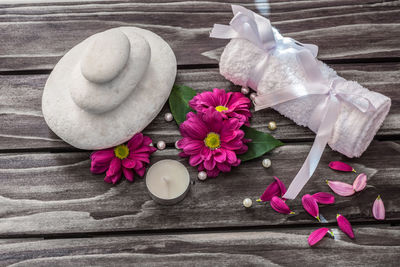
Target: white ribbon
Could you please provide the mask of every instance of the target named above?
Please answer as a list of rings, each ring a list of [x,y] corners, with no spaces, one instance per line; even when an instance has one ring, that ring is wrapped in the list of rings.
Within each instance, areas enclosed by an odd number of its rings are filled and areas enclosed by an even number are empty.
[[[353,106],[362,112],[368,112],[377,108],[367,99],[362,96],[345,92],[345,79],[338,77],[330,81],[324,78],[315,59],[318,51],[318,46],[307,44],[302,44],[290,38],[283,38],[278,34],[274,35],[274,30],[271,25],[269,20],[251,11],[240,6],[232,5],[232,9],[235,16],[231,21],[229,26],[216,24],[211,32],[210,37],[219,38],[242,38],[248,40],[266,52],[266,57],[259,62],[254,68],[252,72],[252,76],[248,83],[251,88],[256,89],[268,61],[269,53],[279,45],[283,45],[287,48],[284,52],[295,53],[299,65],[302,66],[308,80],[304,85],[304,89],[295,91],[290,88],[267,94],[260,95],[255,98],[256,110],[269,107],[295,99],[309,95],[325,95],[324,100],[320,102],[314,110],[309,122],[310,128],[316,129],[317,133],[314,143],[303,165],[293,180],[283,198],[290,199],[294,199],[308,181],[313,174],[319,162],[325,147],[330,139],[336,122],[340,113],[342,102],[345,102]],[[277,40],[276,36],[281,37]]]

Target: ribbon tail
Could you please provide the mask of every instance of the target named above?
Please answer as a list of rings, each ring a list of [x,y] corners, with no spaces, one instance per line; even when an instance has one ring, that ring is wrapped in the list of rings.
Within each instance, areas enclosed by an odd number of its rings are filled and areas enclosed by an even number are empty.
[[[322,121],[318,130],[318,132],[313,145],[302,167],[293,180],[283,198],[290,199],[295,199],[305,185],[313,174],[317,167],[323,152],[331,136],[334,126],[339,114],[340,110],[340,103],[335,96],[330,95],[328,100],[329,102],[325,109],[324,116],[322,116]]]
[[[211,31],[210,33],[210,37],[212,38],[227,39],[237,38],[238,37],[238,33],[229,26],[227,25],[218,24],[214,24],[214,26]]]

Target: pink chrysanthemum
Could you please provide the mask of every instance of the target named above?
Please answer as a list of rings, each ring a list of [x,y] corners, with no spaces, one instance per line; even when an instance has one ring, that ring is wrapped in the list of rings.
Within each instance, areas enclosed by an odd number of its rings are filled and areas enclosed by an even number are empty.
[[[190,99],[189,104],[195,111],[203,113],[211,107],[221,115],[225,119],[230,118],[234,118],[238,119],[241,125],[249,125],[249,118],[251,117],[250,106],[250,100],[241,93],[237,92],[226,92],[222,89],[214,88],[212,92],[208,91],[197,95],[191,100]]]
[[[120,145],[113,148],[97,151],[91,154],[91,172],[97,174],[106,172],[105,182],[116,184],[121,178],[122,172],[126,179],[133,182],[134,176],[134,172],[142,177],[145,172],[145,165],[149,163],[150,154],[157,150],[155,147],[149,146],[152,142],[151,138],[145,136],[141,133],[137,133],[125,144]]]
[[[180,154],[181,157],[190,157],[189,162],[191,166],[198,166],[199,171],[206,170],[208,177],[215,177],[221,172],[229,172],[232,166],[238,166],[240,162],[236,155],[241,154],[246,152],[248,148],[245,144],[248,140],[244,139],[244,132],[239,129],[241,125],[238,119],[233,118],[225,120],[210,108],[204,112],[196,114],[192,112],[188,113],[185,121],[180,126],[180,131],[183,138],[179,140],[177,144],[179,148],[184,150]]]

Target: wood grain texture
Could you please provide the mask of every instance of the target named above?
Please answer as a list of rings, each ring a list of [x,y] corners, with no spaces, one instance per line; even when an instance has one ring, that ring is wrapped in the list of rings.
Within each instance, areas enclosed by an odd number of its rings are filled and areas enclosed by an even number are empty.
[[[30,234],[46,234],[176,229],[259,226],[310,224],[321,225],[303,210],[300,199],[288,201],[288,205],[295,211],[296,215],[283,215],[275,212],[266,204],[256,204],[250,209],[242,208],[242,200],[247,197],[257,199],[275,175],[288,185],[302,164],[310,148],[310,144],[294,144],[278,148],[268,155],[272,162],[272,167],[268,169],[262,168],[260,159],[243,163],[239,168],[234,168],[230,173],[222,174],[217,178],[201,182],[196,179],[197,171],[189,166],[186,159],[181,159],[177,156],[178,150],[172,149],[156,152],[152,158],[152,163],[165,158],[177,159],[187,166],[193,183],[187,197],[181,202],[172,206],[163,206],[155,204],[148,195],[143,179],[138,179],[133,183],[123,181],[114,187],[103,182],[104,175],[94,175],[90,173],[89,154],[84,152],[64,153],[36,153],[0,154],[0,236],[10,236]],[[362,158],[349,160],[327,148],[315,174],[303,190],[303,194],[330,190],[326,184],[325,179],[337,180],[352,183],[356,175],[352,173],[337,173],[326,167],[331,160],[343,160],[349,163],[359,172],[368,174],[368,189],[351,197],[336,197],[336,204],[320,207],[321,214],[327,222],[334,222],[338,212],[344,215],[352,222],[374,222],[371,212],[373,202],[379,193],[385,203],[387,220],[394,222],[400,220],[400,194],[400,180],[398,179],[400,155],[400,143],[386,141],[373,143]]]
[[[0,265],[25,266],[122,266],[131,266],[137,264],[149,266],[295,266],[397,266],[400,259],[400,227],[388,227],[365,226],[353,228],[357,239],[351,240],[335,227],[332,228],[335,235],[335,239],[327,237],[311,249],[307,243],[307,237],[314,228],[274,229],[275,230],[197,233],[158,235],[114,236],[91,238],[79,238],[29,241],[23,242],[17,241],[0,244]]]
[[[177,2],[157,1],[147,2],[105,1],[64,1],[56,3],[45,3],[39,4],[9,4],[0,6],[0,30],[2,38],[2,44],[0,48],[0,71],[43,69],[51,69],[64,53],[90,35],[113,27],[124,26],[138,26],[156,32],[168,41],[176,54],[179,65],[208,64],[216,64],[215,56],[228,41],[208,38],[210,29],[214,23],[227,24],[232,17],[229,3],[209,1],[181,1]],[[378,1],[287,1],[286,2],[272,1],[260,5],[251,4],[246,6],[269,17],[274,25],[283,33],[300,41],[314,43],[320,46],[320,56],[321,60],[338,59],[400,57],[400,14],[399,1],[382,2]],[[233,2],[241,4],[241,0]]]
[[[47,126],[42,116],[41,109],[41,101],[42,91],[48,75],[2,75],[0,79],[0,119],[1,123],[0,132],[0,150],[40,148],[72,148],[59,139]],[[392,107],[389,115],[378,133],[378,138],[383,138],[400,134],[400,93],[399,89],[400,83],[400,63],[382,63],[377,64],[337,64],[331,65],[341,75],[347,79],[359,81],[363,85],[370,89],[386,95],[392,98]],[[252,126],[267,133],[266,122],[273,120],[278,123],[278,129],[272,133],[277,138],[287,140],[313,140],[315,135],[309,129],[295,125],[290,119],[285,118],[270,108],[253,113]],[[216,69],[196,69],[192,70],[179,70],[176,83],[190,86],[199,91],[210,90],[215,87],[233,90],[240,90],[221,76]],[[151,136],[154,141],[163,140],[171,144],[180,138],[178,128],[175,122],[166,123],[162,115],[169,111],[167,105],[149,126],[145,129],[144,133]]]

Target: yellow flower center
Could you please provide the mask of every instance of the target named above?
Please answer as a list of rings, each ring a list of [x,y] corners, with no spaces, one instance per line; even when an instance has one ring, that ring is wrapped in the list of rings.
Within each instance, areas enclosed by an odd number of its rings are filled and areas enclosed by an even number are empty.
[[[115,146],[114,152],[116,157],[120,159],[125,159],[129,154],[129,148],[125,145],[120,145],[116,147]]]
[[[220,138],[219,134],[218,134],[211,132],[210,132],[204,140],[205,145],[209,148],[213,150],[220,147]]]
[[[228,108],[224,106],[219,105],[221,106],[216,106],[215,109],[219,112],[220,112],[228,110]]]

